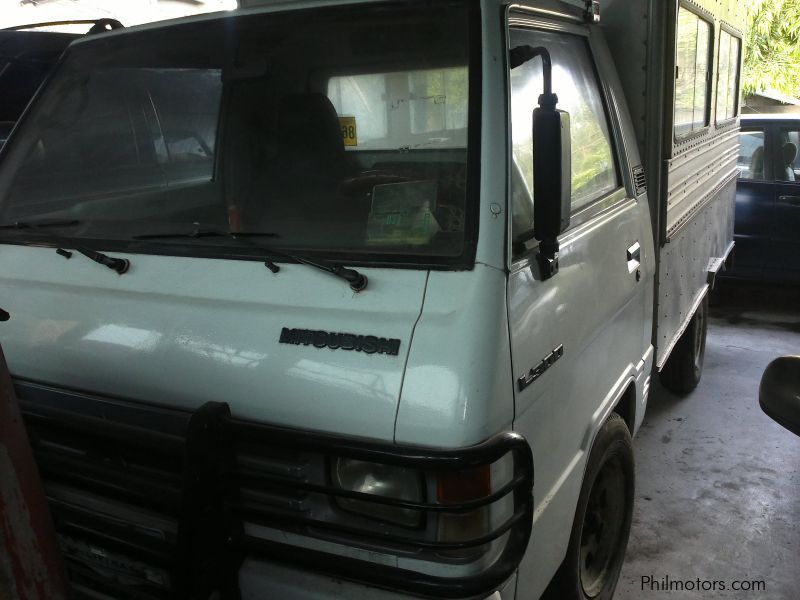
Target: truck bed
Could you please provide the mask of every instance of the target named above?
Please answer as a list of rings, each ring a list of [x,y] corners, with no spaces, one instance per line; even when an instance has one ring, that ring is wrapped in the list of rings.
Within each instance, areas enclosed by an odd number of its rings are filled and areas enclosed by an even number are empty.
[[[733,248],[733,223],[739,124],[737,118],[717,118],[716,107],[721,30],[740,38],[745,26],[745,11],[737,0],[697,0],[682,2],[678,0],[605,0],[601,6],[601,24],[617,65],[627,65],[619,71],[644,164],[657,258],[653,340],[658,368],[663,366],[698,306],[713,284],[714,277]],[[677,57],[677,27],[679,6],[685,7],[710,25],[711,36],[706,126],[688,135],[673,135]],[[738,58],[741,71],[741,51]]]

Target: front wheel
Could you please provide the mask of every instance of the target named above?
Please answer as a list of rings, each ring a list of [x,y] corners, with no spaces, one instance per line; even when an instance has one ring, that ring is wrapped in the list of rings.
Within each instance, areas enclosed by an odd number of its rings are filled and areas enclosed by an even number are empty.
[[[660,374],[660,381],[667,389],[677,394],[684,395],[694,390],[700,381],[703,366],[707,332],[708,299],[707,295],[698,307],[688,326],[676,344]]]
[[[566,556],[549,589],[554,592],[553,597],[565,600],[610,600],[613,596],[622,566],[631,526],[634,494],[634,460],[630,433],[623,419],[615,412],[601,428],[593,444],[579,498]]]

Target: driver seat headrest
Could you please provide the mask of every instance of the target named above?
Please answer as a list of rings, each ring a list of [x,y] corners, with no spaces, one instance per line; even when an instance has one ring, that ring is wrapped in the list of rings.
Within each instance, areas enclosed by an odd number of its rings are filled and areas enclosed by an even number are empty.
[[[758,146],[751,156],[749,171],[749,179],[764,179],[764,150],[763,146]]]
[[[280,127],[286,134],[286,143],[293,147],[300,147],[306,152],[310,150],[315,156],[338,157],[344,157],[344,142],[336,110],[330,100],[325,95],[318,93],[304,93],[284,96],[280,101],[279,112],[281,120]]]
[[[782,153],[783,152],[784,167],[788,167],[792,166],[794,162],[797,157],[798,151],[798,146],[791,142],[788,142],[783,145]]]
[[[794,163],[797,157],[798,151],[797,145],[791,142],[786,142],[782,148],[782,156],[784,163],[783,165],[785,170],[785,179],[789,181],[795,181],[794,167]]]

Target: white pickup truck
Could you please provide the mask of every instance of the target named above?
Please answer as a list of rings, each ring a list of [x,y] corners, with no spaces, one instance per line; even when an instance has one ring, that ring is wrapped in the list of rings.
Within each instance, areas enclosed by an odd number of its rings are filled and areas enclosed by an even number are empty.
[[[695,388],[703,366],[708,292],[732,245],[743,11],[736,0],[547,0],[335,1],[278,2],[91,36],[74,42],[12,132],[0,160],[0,315],[0,338],[27,422],[75,596],[98,600],[328,598],[393,599],[408,597],[536,599],[548,588],[560,599],[612,598],[624,556],[634,500],[633,436],[642,420],[653,375],[681,394]]]

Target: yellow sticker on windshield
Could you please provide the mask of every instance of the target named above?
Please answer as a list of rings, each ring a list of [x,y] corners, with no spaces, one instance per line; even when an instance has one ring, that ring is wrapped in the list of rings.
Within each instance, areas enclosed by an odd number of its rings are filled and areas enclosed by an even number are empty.
[[[344,141],[345,146],[353,147],[358,145],[357,138],[357,134],[356,117],[339,117],[339,121]]]

